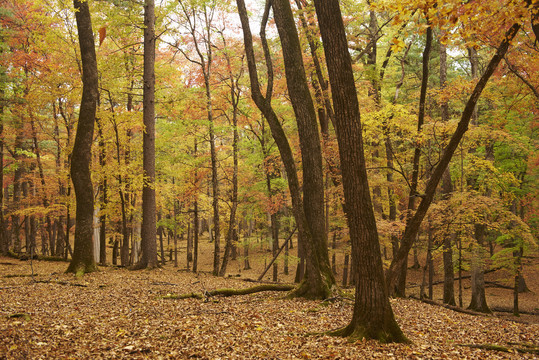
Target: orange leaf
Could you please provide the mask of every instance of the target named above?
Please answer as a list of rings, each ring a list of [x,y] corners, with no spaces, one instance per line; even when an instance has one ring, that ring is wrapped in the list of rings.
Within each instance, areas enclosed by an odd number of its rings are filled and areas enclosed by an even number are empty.
[[[99,46],[101,46],[106,36],[106,26],[104,26],[99,29]]]

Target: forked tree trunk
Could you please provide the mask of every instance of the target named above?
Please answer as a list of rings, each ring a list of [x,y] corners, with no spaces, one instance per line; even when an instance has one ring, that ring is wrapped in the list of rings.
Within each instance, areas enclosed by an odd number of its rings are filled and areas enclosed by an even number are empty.
[[[83,88],[78,125],[72,154],[70,171],[76,195],[76,216],[75,239],[73,257],[66,272],[81,274],[97,270],[94,258],[92,237],[93,231],[93,217],[94,207],[93,190],[90,171],[91,149],[93,138],[98,91],[98,77],[94,38],[93,34],[88,2],[78,0],[74,0],[75,11],[83,70],[82,75]]]
[[[288,90],[297,122],[303,168],[303,206],[311,237],[305,243],[307,252],[306,265],[307,270],[305,280],[295,291],[297,295],[318,298],[324,298],[330,295],[330,290],[336,283],[330,266],[325,225],[324,187],[321,149],[316,112],[309,89],[303,63],[303,55],[289,0],[273,0],[274,15],[280,39],[282,44],[286,78]]]
[[[261,34],[268,73],[268,85],[265,97],[261,94],[256,67],[256,62],[254,54],[252,37],[249,24],[248,14],[243,0],[237,0],[239,14],[243,30],[246,55],[248,64],[252,98],[268,121],[272,134],[280,153],[288,178],[288,183],[292,201],[292,206],[298,229],[299,238],[305,243],[311,242],[312,234],[306,218],[306,212],[303,206],[295,163],[290,146],[279,120],[271,106],[271,98],[273,78],[271,59],[263,30]],[[324,298],[328,296],[330,287],[333,283],[331,271],[328,260],[326,268],[330,271],[322,273],[318,256],[325,250],[327,257],[327,245],[322,251],[317,245],[307,249],[307,258],[312,259],[307,264],[311,267],[308,271],[311,277],[297,289],[300,290],[293,295],[315,298]],[[264,15],[263,28],[267,19],[269,9],[267,3]],[[322,201],[322,227],[323,223],[323,200]],[[317,212],[316,207],[308,211]],[[321,195],[323,199],[323,189]]]
[[[338,0],[315,0],[315,6],[326,56],[335,113],[335,124],[342,170],[345,205],[345,210],[347,217],[355,263],[358,274],[356,285],[355,303],[351,322],[344,328],[335,332],[336,335],[349,336],[355,339],[376,339],[383,342],[406,342],[407,340],[394,318],[385,286],[380,248],[373,208],[368,185],[363,145],[359,108],[353,72],[342,18]]]

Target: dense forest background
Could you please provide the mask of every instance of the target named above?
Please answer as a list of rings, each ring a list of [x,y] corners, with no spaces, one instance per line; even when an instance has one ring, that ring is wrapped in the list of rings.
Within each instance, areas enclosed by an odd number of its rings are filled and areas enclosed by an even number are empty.
[[[470,272],[477,293],[470,306],[473,310],[489,312],[484,296],[484,271],[504,268],[516,293],[526,288],[521,268],[536,251],[539,234],[539,60],[536,34],[538,1],[379,1],[341,1],[341,6],[361,117],[365,164],[384,266],[392,270],[425,265],[421,295],[431,298],[434,267],[445,275],[444,302],[457,305],[453,288],[454,272]],[[295,272],[297,282],[302,279],[310,247],[295,241],[297,224],[288,166],[274,133],[276,126],[257,102],[242,26],[234,1],[161,1],[155,5],[155,154],[155,182],[148,184],[143,167],[143,140],[148,128],[143,121],[144,64],[144,5],[133,0],[88,1],[95,38],[98,90],[90,169],[93,186],[93,254],[96,264],[135,267],[144,259],[143,241],[153,242],[159,263],[226,276],[229,259],[249,269],[249,251],[258,246],[272,251],[265,264],[274,259],[272,279]],[[0,169],[0,249],[3,254],[19,257],[39,256],[69,259],[73,256],[76,204],[70,171],[82,93],[82,61],[73,3],[62,0],[1,0],[0,5]],[[320,33],[313,4],[299,0],[292,5],[309,92],[316,111],[316,136],[307,135],[297,112],[287,53],[292,53],[279,22],[262,2],[247,3],[253,36],[252,49],[258,72],[257,90],[269,105],[289,144],[306,204],[312,181],[320,182],[323,195],[323,214],[318,219],[333,274],[341,284],[355,283],[358,276],[343,203],[345,199],[332,96]],[[472,97],[477,100],[466,133],[456,148],[418,233],[408,244],[402,239],[422,199],[464,112]],[[478,99],[471,96],[513,23],[521,25]],[[155,191],[156,232],[151,238],[142,236],[144,186]],[[312,174],[311,155],[305,139],[321,149],[322,172]],[[200,266],[199,257],[201,250],[213,253],[213,263]],[[403,265],[395,261],[399,250],[408,247]],[[397,286],[388,293],[404,296],[404,289]]]

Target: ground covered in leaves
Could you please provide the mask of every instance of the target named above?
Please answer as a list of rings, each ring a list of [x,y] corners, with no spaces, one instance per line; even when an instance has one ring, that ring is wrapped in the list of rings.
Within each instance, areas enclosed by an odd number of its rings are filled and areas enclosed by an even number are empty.
[[[391,300],[396,318],[412,344],[394,344],[382,345],[374,341],[362,341],[351,343],[344,339],[319,334],[346,325],[352,313],[352,302],[346,299],[329,302],[281,299],[283,293],[267,292],[244,296],[175,300],[166,298],[168,294],[202,292],[225,287],[248,287],[254,284],[236,279],[215,278],[207,274],[194,274],[167,266],[163,269],[136,271],[107,267],[79,279],[63,273],[68,263],[35,261],[30,268],[30,262],[0,257],[0,359],[103,359],[118,358],[185,359],[189,358],[288,359],[300,358],[347,359],[371,358],[390,359],[456,359],[539,358],[538,354],[518,353],[516,349],[537,349],[539,345],[539,323],[532,321],[522,323],[494,316],[472,316],[410,299]],[[480,349],[462,345],[486,345],[500,345],[511,352]]]

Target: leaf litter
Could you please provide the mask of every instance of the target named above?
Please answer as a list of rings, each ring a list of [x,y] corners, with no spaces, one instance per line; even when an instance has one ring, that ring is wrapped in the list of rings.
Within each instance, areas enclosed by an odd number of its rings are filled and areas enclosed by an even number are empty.
[[[381,344],[375,341],[350,342],[346,339],[328,336],[322,333],[347,325],[352,313],[353,302],[339,300],[327,303],[299,299],[285,300],[280,292],[266,292],[240,296],[176,300],[164,299],[165,295],[207,291],[219,288],[239,288],[253,285],[237,279],[216,278],[204,273],[195,274],[168,267],[152,270],[133,271],[103,266],[99,271],[79,278],[63,273],[68,264],[36,261],[34,267],[40,275],[34,278],[7,276],[28,273],[28,264],[7,258],[0,266],[0,359],[295,359],[521,359],[539,358],[537,354],[516,352],[517,348],[537,349],[539,345],[539,323],[519,323],[492,316],[473,316],[409,299],[391,300],[398,323],[413,344]],[[500,346],[510,352],[472,347],[484,344]]]

